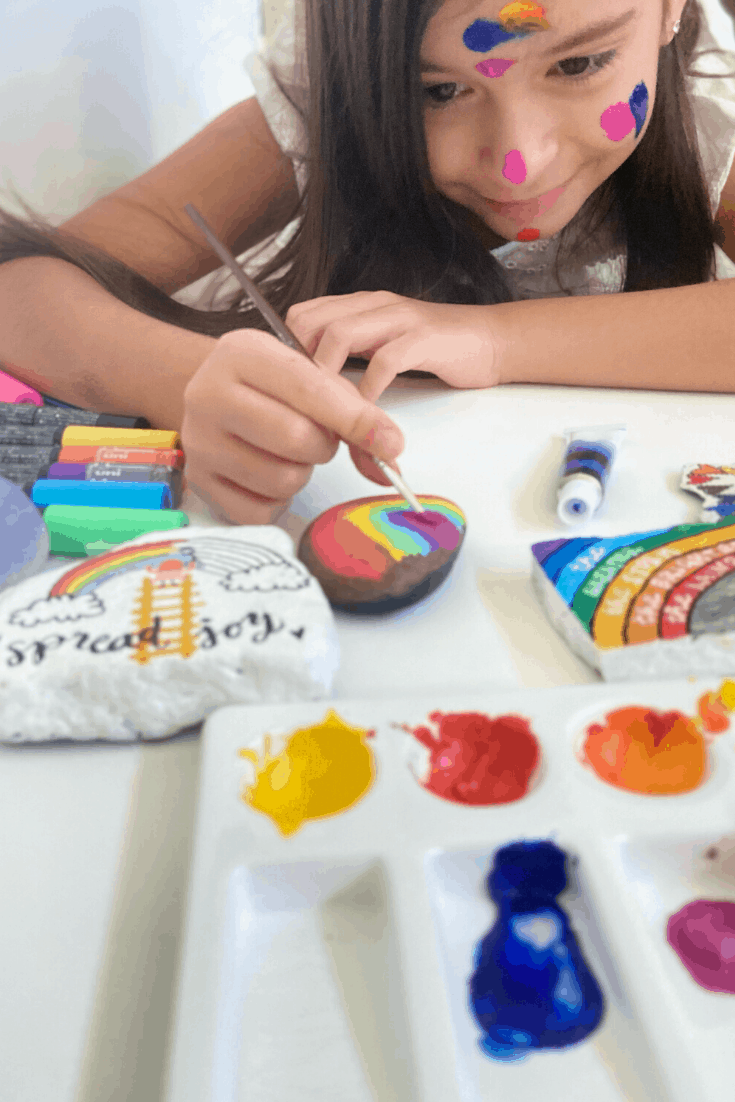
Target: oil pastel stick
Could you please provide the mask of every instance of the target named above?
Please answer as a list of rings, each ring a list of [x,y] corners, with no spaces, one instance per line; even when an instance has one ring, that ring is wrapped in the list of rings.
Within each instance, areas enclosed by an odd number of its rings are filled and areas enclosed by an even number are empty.
[[[126,509],[168,509],[172,507],[172,496],[170,488],[164,483],[150,483],[41,479],[34,484],[30,499],[39,508],[46,508],[53,504]]]
[[[29,484],[32,486],[35,481],[48,477],[49,465],[4,464],[0,464],[0,478],[5,479],[18,485],[25,485]]]
[[[132,464],[115,464],[105,463],[79,464],[58,462],[51,465],[45,478],[54,479],[97,481],[154,482],[165,483],[171,489],[174,507],[178,504],[181,496],[183,476],[181,471],[164,466]]]
[[[86,426],[69,426],[64,431],[62,442],[64,446],[93,445],[97,447],[108,446],[148,447],[172,449],[180,449],[180,438],[178,432],[166,430],[121,428]]]
[[[183,468],[185,460],[183,451],[171,449],[115,447],[98,447],[94,445],[64,446],[59,455],[59,462],[64,463],[88,464],[98,462],[121,464],[148,464],[166,466],[174,469]]]
[[[175,510],[124,509],[58,505],[49,505],[42,516],[49,534],[49,554],[70,557],[83,557],[87,555],[87,547],[94,544],[115,545],[150,532],[171,530],[187,526],[190,520],[185,513]]]
[[[50,464],[56,461],[61,451],[60,445],[41,446],[16,444],[6,445],[0,444],[0,466],[4,464],[19,464],[40,466],[44,464]]]
[[[48,446],[61,443],[65,430],[63,426],[47,425],[30,425],[0,424],[0,445],[32,445],[39,446],[44,445]]]
[[[87,426],[141,429],[150,428],[150,423],[143,417],[125,416],[85,410],[76,410],[52,406],[38,406],[27,404],[13,404],[6,402],[0,402],[0,425],[7,424],[83,425]]]
[[[41,406],[43,402],[41,395],[31,387],[21,382],[10,375],[0,370],[0,401],[13,404],[22,403],[27,403],[37,406]]]

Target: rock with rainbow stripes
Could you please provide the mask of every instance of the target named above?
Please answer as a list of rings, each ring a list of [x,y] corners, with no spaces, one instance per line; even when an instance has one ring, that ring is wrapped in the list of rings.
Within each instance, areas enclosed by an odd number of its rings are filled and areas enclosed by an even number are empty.
[[[735,672],[735,524],[730,516],[715,524],[697,525],[688,524],[616,537],[563,539],[532,545],[532,581],[550,619],[575,652],[610,681]]]
[[[442,497],[418,495],[425,512],[418,514],[409,508],[404,498],[397,496],[383,496],[358,499],[333,507],[316,518],[302,535],[297,555],[318,581],[331,604],[346,611],[370,614],[391,612],[419,601],[437,588],[450,572],[462,545],[466,527],[466,516],[456,504]]]

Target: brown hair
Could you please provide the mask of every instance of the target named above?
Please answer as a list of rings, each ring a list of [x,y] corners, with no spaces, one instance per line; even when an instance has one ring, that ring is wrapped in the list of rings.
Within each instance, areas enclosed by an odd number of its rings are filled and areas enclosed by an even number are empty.
[[[307,185],[291,215],[296,227],[286,244],[254,273],[262,291],[283,317],[291,304],[323,295],[382,289],[435,302],[489,304],[513,299],[503,268],[482,243],[476,215],[438,193],[431,183],[423,126],[423,101],[419,74],[419,52],[425,29],[442,0],[305,0],[309,102],[302,107],[288,88],[280,87],[305,119]],[[685,77],[690,70],[702,18],[697,0],[686,0],[679,34],[659,53],[658,92],[646,134],[630,157],[599,189],[562,236],[560,255],[571,252],[578,233],[588,234],[607,216],[614,215],[627,252],[626,291],[701,283],[712,277],[717,231],[702,170]],[[152,317],[215,337],[235,328],[268,328],[240,290],[227,309],[201,310],[177,302],[125,264],[56,228],[16,196],[28,216],[26,221],[0,209],[0,263],[26,256],[55,256],[77,265],[119,300]],[[722,0],[734,16],[735,0]]]

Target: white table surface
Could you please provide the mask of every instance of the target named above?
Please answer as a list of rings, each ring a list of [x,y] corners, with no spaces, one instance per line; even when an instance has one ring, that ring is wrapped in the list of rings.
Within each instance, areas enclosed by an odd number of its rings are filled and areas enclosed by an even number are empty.
[[[404,429],[408,444],[400,466],[415,492],[437,493],[458,502],[468,515],[468,530],[463,551],[446,585],[421,605],[381,619],[363,620],[337,615],[343,660],[334,687],[334,697],[433,693],[448,690],[595,682],[596,675],[568,651],[541,614],[529,587],[530,544],[567,535],[625,533],[698,520],[698,503],[677,489],[682,466],[695,461],[735,463],[735,396],[513,386],[487,391],[457,391],[431,380],[399,380],[380,401]],[[0,1097],[7,1102],[159,1102],[195,809],[199,741],[192,733],[160,745],[63,748],[0,748]],[[629,431],[601,513],[587,526],[570,531],[555,521],[554,492],[566,427],[625,422]],[[328,466],[320,468],[279,524],[297,538],[309,520],[332,504],[381,491],[356,472],[344,447]],[[183,503],[192,524],[213,523],[196,501]]]

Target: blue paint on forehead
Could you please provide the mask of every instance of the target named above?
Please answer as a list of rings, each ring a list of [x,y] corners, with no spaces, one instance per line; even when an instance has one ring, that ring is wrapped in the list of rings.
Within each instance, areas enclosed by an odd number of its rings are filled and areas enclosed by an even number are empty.
[[[647,116],[649,100],[649,95],[645,83],[641,82],[636,87],[630,97],[629,102],[630,107],[636,122],[636,137],[638,137],[643,127]]]
[[[478,19],[467,28],[463,35],[463,41],[466,47],[475,52],[485,53],[490,51],[500,44],[516,39],[526,37],[533,32],[529,30],[508,31],[499,23],[483,19]]]

